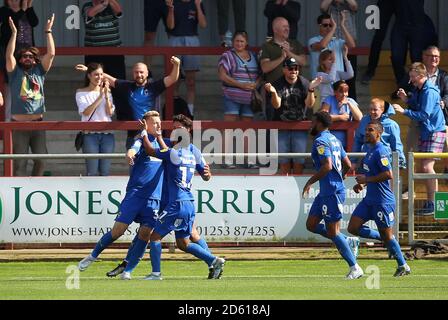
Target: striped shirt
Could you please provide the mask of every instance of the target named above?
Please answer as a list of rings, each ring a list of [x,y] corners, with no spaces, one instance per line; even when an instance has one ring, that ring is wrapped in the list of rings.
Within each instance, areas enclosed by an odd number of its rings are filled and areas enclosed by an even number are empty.
[[[83,16],[85,20],[85,39],[84,45],[87,47],[115,46],[120,46],[121,44],[119,26],[119,20],[122,16],[121,12],[117,17],[114,13],[111,7],[109,6],[104,10],[93,17],[87,16],[87,11],[94,6],[92,1],[85,3],[82,9]]]
[[[218,67],[222,66],[228,75],[238,82],[246,83],[255,82],[259,75],[259,67],[257,59],[254,53],[249,51],[250,59],[246,61],[240,58],[232,49],[224,52],[219,61]],[[229,99],[237,103],[244,104],[250,104],[252,92],[247,90],[243,90],[239,88],[230,86],[223,82],[222,88],[225,96]],[[247,71],[245,65],[246,65],[249,72],[249,75]]]

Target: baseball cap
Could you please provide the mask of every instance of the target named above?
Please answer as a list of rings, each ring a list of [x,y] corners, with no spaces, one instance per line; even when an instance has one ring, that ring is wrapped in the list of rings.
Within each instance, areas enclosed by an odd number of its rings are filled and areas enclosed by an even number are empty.
[[[283,67],[288,67],[297,66],[299,65],[296,59],[294,58],[286,58],[283,63]]]

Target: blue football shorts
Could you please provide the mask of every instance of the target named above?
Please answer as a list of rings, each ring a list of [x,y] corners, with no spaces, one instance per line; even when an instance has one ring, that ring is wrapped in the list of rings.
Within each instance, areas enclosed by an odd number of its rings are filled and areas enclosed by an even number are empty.
[[[155,227],[153,232],[156,232],[163,237],[174,230],[176,239],[190,237],[192,231],[195,215],[195,208],[193,200],[183,200],[181,201],[174,201],[167,205],[164,211],[160,213]]]
[[[141,226],[145,226],[153,229],[156,223],[157,214],[159,210],[160,201],[159,200],[143,198],[139,197],[133,192],[128,192],[125,197],[121,203],[120,208],[120,212],[116,217],[115,221],[123,223],[129,225],[133,222],[139,223]]]
[[[336,195],[325,196],[317,195],[313,203],[309,213],[310,216],[316,216],[324,219],[325,223],[333,223],[338,221],[342,219],[343,209],[343,204],[345,201],[345,193],[334,194]]]
[[[367,204],[365,200],[362,200],[357,206],[354,211],[352,215],[357,217],[361,219],[366,222],[370,220],[374,220],[376,224],[378,229],[382,229],[389,228],[393,226],[395,221],[394,213],[395,209],[395,204],[385,204],[371,205]]]

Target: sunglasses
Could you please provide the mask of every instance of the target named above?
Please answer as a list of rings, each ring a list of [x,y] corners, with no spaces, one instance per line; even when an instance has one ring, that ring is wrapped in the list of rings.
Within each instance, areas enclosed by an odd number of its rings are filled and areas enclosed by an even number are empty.
[[[298,67],[288,67],[288,70],[291,71],[298,71]]]
[[[325,28],[329,28],[332,27],[332,24],[330,24],[324,23],[326,24],[321,24],[321,26]]]
[[[26,59],[27,58],[34,59],[34,55],[32,54],[22,54],[21,57]]]

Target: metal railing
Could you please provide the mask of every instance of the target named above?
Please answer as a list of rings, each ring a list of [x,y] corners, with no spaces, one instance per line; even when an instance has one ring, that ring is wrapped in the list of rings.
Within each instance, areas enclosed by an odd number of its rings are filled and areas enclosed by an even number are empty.
[[[408,152],[408,192],[409,196],[408,205],[408,236],[409,244],[412,244],[418,240],[436,240],[440,242],[448,243],[448,220],[446,220],[446,224],[444,225],[433,219],[435,218],[428,215],[422,223],[423,224],[428,224],[431,226],[426,230],[416,230],[415,205],[415,201],[414,197],[415,193],[415,181],[420,180],[421,181],[431,179],[444,179],[448,180],[448,174],[439,174],[415,173],[415,166],[414,159],[441,158],[448,158],[448,153],[418,153]],[[434,237],[434,235],[442,235],[446,235],[444,239]],[[419,234],[424,235],[419,238]],[[428,230],[432,228],[437,230]],[[431,236],[428,238],[425,236]]]

